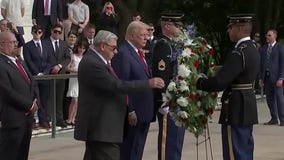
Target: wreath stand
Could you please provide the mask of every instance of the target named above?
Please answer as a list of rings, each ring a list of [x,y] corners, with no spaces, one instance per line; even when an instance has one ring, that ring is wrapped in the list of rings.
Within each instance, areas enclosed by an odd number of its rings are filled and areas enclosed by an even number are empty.
[[[204,140],[203,140],[199,142],[199,137],[196,137],[196,144],[197,154],[196,152],[197,156],[197,160],[199,160],[199,147],[198,149],[199,145],[202,145],[200,144],[204,143],[205,147],[206,160],[213,160],[213,154],[211,140],[209,126],[207,121],[205,132],[204,135]],[[212,157],[209,157],[208,149],[209,147],[210,155]]]

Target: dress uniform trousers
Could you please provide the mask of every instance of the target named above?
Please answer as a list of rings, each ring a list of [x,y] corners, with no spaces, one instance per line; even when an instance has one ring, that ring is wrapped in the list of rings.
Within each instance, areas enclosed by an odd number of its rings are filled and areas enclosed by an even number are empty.
[[[171,119],[169,115],[162,115],[161,113],[157,113],[158,120],[159,124],[158,145],[158,160],[181,160],[182,151],[184,139],[185,129],[184,127],[180,127],[176,126],[174,121]]]
[[[253,138],[252,131],[253,133],[253,125],[242,126],[236,125],[228,125],[222,124],[222,138],[223,156],[223,160],[253,160],[254,141]]]

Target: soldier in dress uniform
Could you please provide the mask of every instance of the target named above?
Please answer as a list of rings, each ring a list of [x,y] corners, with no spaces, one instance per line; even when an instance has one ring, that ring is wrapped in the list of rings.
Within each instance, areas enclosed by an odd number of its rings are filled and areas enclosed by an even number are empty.
[[[197,89],[210,92],[213,91],[224,91],[221,99],[222,105],[221,113],[219,121],[222,125],[222,134],[223,156],[223,160],[253,160],[254,145],[253,134],[253,125],[258,123],[257,107],[256,102],[256,98],[254,93],[253,84],[259,70],[260,62],[260,57],[256,47],[252,40],[250,38],[252,27],[252,15],[239,14],[237,15],[233,15],[229,17],[230,23],[227,30],[231,41],[236,43],[235,47],[228,56],[222,68],[218,71],[214,77],[209,77],[201,76],[197,81]]]
[[[157,76],[162,78],[165,82],[166,87],[169,83],[176,75],[175,69],[177,64],[177,55],[173,54],[175,49],[172,45],[172,41],[179,36],[180,31],[182,14],[162,14],[161,19],[161,23],[162,37],[157,42],[154,47],[153,51],[152,64],[152,72],[153,76]],[[160,108],[163,103],[162,98],[162,93],[165,93],[167,87],[155,90],[154,94],[155,98],[155,107],[159,124],[158,143],[158,160],[180,160],[181,158],[184,138],[185,128],[176,126],[174,122],[168,114],[168,107]]]

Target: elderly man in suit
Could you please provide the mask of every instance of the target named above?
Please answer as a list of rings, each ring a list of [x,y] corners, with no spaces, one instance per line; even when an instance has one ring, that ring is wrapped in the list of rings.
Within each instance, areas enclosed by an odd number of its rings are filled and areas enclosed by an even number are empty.
[[[110,65],[110,61],[116,52],[117,42],[117,36],[109,31],[103,30],[99,31],[94,39],[94,48],[89,49],[80,62],[78,72],[79,90],[78,109],[74,135],[75,139],[85,141],[86,143],[86,148],[84,160],[120,160],[120,152],[118,144],[122,142],[126,123],[127,108],[126,105],[126,94],[129,93],[149,92],[151,87],[160,88],[164,86],[163,80],[159,78],[146,79],[144,80],[131,82],[119,80],[116,74]]]
[[[2,125],[1,129],[0,144],[0,159],[3,160],[28,160],[29,149],[32,132],[33,114],[38,110],[37,100],[35,97],[35,84],[29,71],[24,62],[22,62],[16,58],[16,52],[14,51],[17,47],[16,39],[13,33],[8,31],[0,32],[0,95],[1,101],[0,114]]]
[[[63,21],[62,14],[62,4],[61,0],[34,0],[33,4],[32,13],[32,21],[33,25],[41,25],[39,26],[43,27],[43,33],[44,33],[42,37],[43,39],[47,38],[51,35],[50,31],[51,27],[57,24],[62,24],[62,19]]]
[[[267,44],[260,48],[261,62],[260,78],[259,82],[260,86],[264,86],[267,102],[270,112],[271,120],[263,124],[266,125],[278,125],[278,118],[280,122],[280,126],[284,126],[284,109],[283,90],[284,68],[284,49],[282,45],[276,41],[277,35],[277,31],[274,29],[268,29],[266,36]]]
[[[41,26],[36,25],[32,27],[31,32],[33,39],[25,44],[23,48],[23,55],[26,63],[30,71],[33,76],[49,74],[51,67],[51,54],[48,52],[46,52],[46,46],[42,44],[41,37],[43,33]],[[39,94],[40,100],[39,98],[40,105],[38,113],[39,123],[39,127],[46,128],[44,129],[49,129],[50,127],[49,123],[50,119],[51,118],[47,116],[47,110],[51,110],[52,106],[52,99],[51,97],[53,93],[52,93],[50,88],[52,88],[52,81],[48,80],[44,80],[42,81],[38,81]]]
[[[144,58],[144,55],[142,50],[146,45],[148,30],[148,25],[140,21],[132,21],[129,25],[127,29],[125,39],[126,39],[125,43],[120,46],[117,54],[112,61],[113,66],[115,71],[120,79],[129,81],[136,80],[148,80],[151,76],[151,74],[147,63]],[[152,90],[150,90],[144,94],[129,94],[128,97],[128,130],[127,138],[121,146],[121,159],[126,160],[140,160],[142,159],[144,147],[148,132],[150,124],[153,118],[154,108],[154,103],[153,94]]]
[[[61,40],[60,38],[63,30],[62,26],[59,24],[55,25],[51,28],[51,36],[43,41],[43,45],[46,46],[46,52],[50,54],[51,54],[51,68],[50,73],[53,74],[65,74],[66,72],[65,67],[69,64],[71,60],[70,55],[70,51],[66,42]],[[56,80],[56,125],[62,127],[66,127],[67,125],[64,120],[63,117],[63,102],[65,86],[65,80],[63,79],[58,79],[60,80]]]

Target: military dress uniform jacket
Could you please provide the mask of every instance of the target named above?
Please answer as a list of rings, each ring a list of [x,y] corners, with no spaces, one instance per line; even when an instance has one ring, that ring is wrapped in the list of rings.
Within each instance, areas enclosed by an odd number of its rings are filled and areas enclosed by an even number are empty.
[[[172,46],[170,45],[170,41],[171,41],[168,37],[164,36],[162,36],[161,39],[158,40],[153,49],[152,66],[152,76],[155,77],[160,77],[164,80],[165,84],[167,87],[173,77],[173,64],[175,63],[172,59]],[[162,89],[154,89],[155,108],[156,112],[158,109],[162,104],[162,93],[165,93],[166,89],[166,87]]]
[[[225,89],[222,96],[222,106],[220,118],[218,122],[222,124],[235,125],[250,125],[258,123],[256,100],[252,84],[253,84],[259,70],[260,62],[260,57],[258,52],[255,46],[251,40],[247,40],[240,43],[228,56],[222,68],[217,72],[216,76],[208,78],[200,78],[197,83],[197,88],[206,91],[221,91]]]

